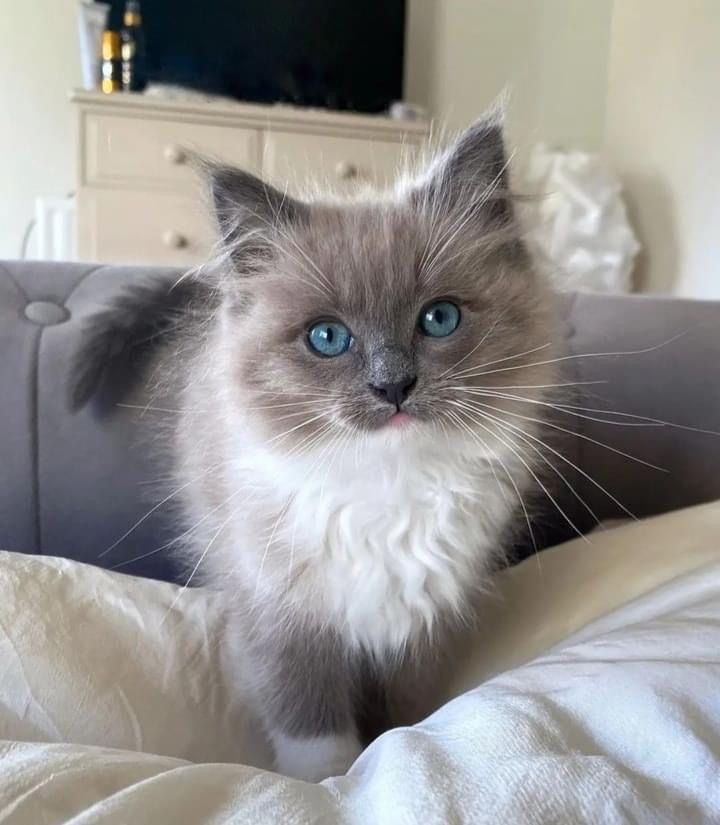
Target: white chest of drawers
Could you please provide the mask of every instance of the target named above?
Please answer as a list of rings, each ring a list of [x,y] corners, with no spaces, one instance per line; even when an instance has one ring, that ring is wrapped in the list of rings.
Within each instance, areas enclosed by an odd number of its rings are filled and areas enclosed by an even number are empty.
[[[366,184],[381,186],[391,178],[406,155],[411,155],[428,136],[427,124],[394,121],[389,118],[246,104],[192,104],[164,101],[131,94],[104,95],[78,91],[72,98],[77,110],[78,129],[77,244],[80,259],[100,262],[193,265],[205,259],[213,242],[213,231],[202,196],[202,188],[187,161],[189,150],[242,167],[291,192],[301,190],[308,179],[327,180],[336,192]]]

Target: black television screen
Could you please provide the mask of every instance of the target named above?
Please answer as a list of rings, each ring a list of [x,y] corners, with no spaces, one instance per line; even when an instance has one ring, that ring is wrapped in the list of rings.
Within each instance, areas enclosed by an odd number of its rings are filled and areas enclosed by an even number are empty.
[[[148,81],[172,83],[255,102],[285,102],[299,105],[380,113],[402,96],[405,13],[405,0],[209,0],[140,0],[146,37]],[[123,0],[113,0],[110,26],[121,27]]]

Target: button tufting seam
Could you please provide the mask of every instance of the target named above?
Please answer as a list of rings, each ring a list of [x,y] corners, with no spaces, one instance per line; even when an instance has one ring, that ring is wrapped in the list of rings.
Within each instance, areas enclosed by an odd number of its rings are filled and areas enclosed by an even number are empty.
[[[0,262],[0,270],[6,275],[7,279],[25,301],[29,303],[30,299],[26,292],[16,279],[9,268],[4,263]]]
[[[42,554],[42,531],[40,513],[41,504],[40,499],[39,454],[39,358],[41,341],[44,327],[38,326],[33,345],[30,382],[31,402],[30,410],[32,439],[31,444],[32,478],[32,489],[34,516],[34,530],[35,550],[36,554]]]
[[[95,266],[94,266],[87,271],[83,273],[71,287],[63,301],[63,306],[65,306],[82,283],[84,283],[86,279],[95,273],[106,268],[111,265],[105,264],[100,264]]]

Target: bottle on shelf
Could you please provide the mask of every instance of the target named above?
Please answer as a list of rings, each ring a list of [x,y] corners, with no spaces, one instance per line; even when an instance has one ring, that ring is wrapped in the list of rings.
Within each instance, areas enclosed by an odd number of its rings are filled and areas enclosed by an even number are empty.
[[[121,45],[120,36],[117,31],[106,30],[102,33],[101,64],[101,89],[103,93],[109,94],[122,90]]]
[[[127,0],[124,13],[123,26],[120,32],[122,61],[122,88],[126,91],[142,91],[147,83],[145,49],[145,39],[139,0]]]

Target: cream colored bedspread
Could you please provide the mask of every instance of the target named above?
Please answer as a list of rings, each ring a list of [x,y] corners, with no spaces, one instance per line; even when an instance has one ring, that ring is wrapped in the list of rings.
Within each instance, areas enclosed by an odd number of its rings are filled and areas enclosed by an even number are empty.
[[[270,754],[240,666],[231,692],[225,687],[222,612],[212,594],[127,577],[63,560],[3,553],[0,561],[0,823],[111,823],[193,825],[204,823],[441,823],[720,822],[720,502],[597,533],[544,553],[503,574],[484,616],[482,633],[469,641],[455,673],[452,695],[439,710],[417,727],[387,732],[362,755],[347,775],[312,786],[270,772]]]

